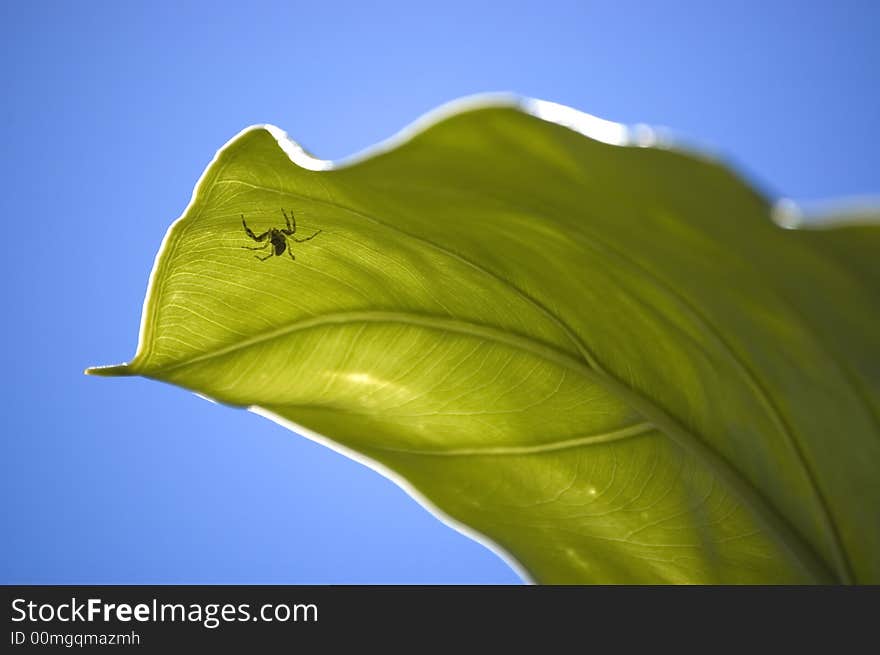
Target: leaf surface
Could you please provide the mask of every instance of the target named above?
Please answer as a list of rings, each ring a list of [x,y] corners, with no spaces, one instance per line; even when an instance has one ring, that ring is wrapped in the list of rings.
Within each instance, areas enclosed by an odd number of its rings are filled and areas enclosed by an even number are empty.
[[[329,170],[310,170],[291,161],[292,145],[271,128],[248,129],[224,147],[206,170],[183,217],[171,227],[156,262],[146,302],[138,351],[131,363],[89,372],[153,377],[235,406],[249,406],[308,429],[390,468],[444,513],[484,535],[516,559],[536,581],[548,583],[759,583],[880,582],[880,226],[785,231],[772,222],[770,203],[724,166],[704,158],[671,150],[610,145],[512,106],[496,105],[455,112],[384,152]],[[242,214],[255,234],[285,226],[282,209],[296,214],[296,237],[317,236],[263,262],[242,225]]]

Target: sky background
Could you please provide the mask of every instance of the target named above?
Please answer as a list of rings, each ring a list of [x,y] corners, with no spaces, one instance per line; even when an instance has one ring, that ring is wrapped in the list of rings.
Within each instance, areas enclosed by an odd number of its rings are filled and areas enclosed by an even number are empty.
[[[86,378],[84,367],[130,360],[135,349],[143,297],[155,253],[168,226],[184,209],[200,174],[217,149],[246,125],[275,123],[318,157],[341,158],[389,136],[438,104],[475,92],[508,91],[559,102],[611,120],[665,125],[722,153],[773,194],[804,200],[880,194],[880,38],[880,2],[501,2],[383,3],[66,2],[4,2],[0,3],[0,63],[2,147],[0,204],[6,241],[2,258],[2,404],[0,583],[518,583],[519,577],[493,553],[440,523],[392,483],[364,467],[253,414],[209,403],[183,390],[145,380]]]

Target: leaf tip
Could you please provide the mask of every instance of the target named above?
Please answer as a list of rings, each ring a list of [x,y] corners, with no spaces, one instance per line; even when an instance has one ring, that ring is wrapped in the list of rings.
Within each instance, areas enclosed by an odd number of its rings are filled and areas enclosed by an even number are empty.
[[[84,370],[84,375],[107,377],[114,377],[135,375],[129,364],[120,364],[118,365],[110,365],[89,367]]]

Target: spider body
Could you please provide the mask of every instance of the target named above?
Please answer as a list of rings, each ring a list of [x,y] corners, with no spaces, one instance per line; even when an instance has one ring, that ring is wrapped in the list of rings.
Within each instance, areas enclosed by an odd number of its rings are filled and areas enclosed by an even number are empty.
[[[274,255],[279,256],[284,253],[287,246],[287,242],[284,234],[278,228],[270,228],[268,238],[274,250]]]
[[[274,256],[281,256],[286,249],[291,258],[295,261],[295,256],[288,242],[289,238],[298,243],[310,240],[319,234],[323,230],[319,230],[310,236],[301,238],[294,236],[297,228],[295,216],[291,210],[289,217],[286,211],[281,209],[287,228],[270,228],[261,234],[257,235],[247,226],[243,213],[241,216],[243,228],[247,236],[259,243],[266,242],[261,246],[242,246],[242,248],[250,250],[264,250],[271,247],[271,252],[263,258],[256,254],[254,256],[262,262]]]

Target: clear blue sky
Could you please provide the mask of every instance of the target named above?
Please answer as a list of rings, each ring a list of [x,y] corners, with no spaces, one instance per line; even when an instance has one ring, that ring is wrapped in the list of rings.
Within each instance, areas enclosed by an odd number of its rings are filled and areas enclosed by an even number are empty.
[[[457,97],[483,91],[510,91],[563,103],[611,120],[667,125],[728,155],[771,192],[805,200],[880,193],[880,39],[878,2],[629,2],[544,2],[423,3],[4,2],[0,8],[0,70],[3,153],[0,205],[6,226],[2,259],[2,415],[0,583],[514,583],[519,579],[496,555],[444,526],[383,477],[255,415],[208,403],[182,390],[140,379],[107,380],[82,376],[86,365],[125,361],[135,350],[142,301],[151,264],[166,229],[188,203],[194,183],[217,148],[246,125],[271,121],[320,157],[340,158],[388,136],[433,107]]]

